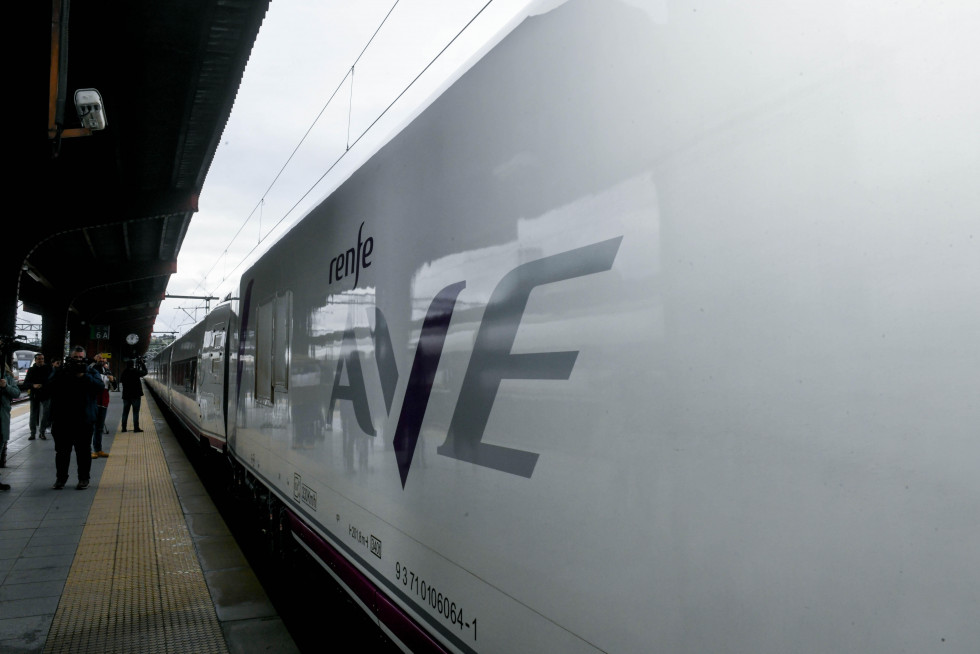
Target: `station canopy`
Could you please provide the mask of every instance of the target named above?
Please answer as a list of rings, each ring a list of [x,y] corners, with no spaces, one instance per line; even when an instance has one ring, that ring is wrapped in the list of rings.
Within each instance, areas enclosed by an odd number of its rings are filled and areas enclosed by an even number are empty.
[[[98,349],[123,351],[126,337],[136,333],[145,348],[202,187],[235,98],[251,50],[270,0],[187,0],[108,2],[100,0],[19,3],[8,26],[15,44],[14,77],[4,92],[7,133],[15,143],[9,172],[13,186],[1,236],[10,258],[0,256],[0,333],[12,333],[17,301],[44,318],[43,348],[60,351],[67,331],[94,339],[93,330],[107,328],[109,338]]]

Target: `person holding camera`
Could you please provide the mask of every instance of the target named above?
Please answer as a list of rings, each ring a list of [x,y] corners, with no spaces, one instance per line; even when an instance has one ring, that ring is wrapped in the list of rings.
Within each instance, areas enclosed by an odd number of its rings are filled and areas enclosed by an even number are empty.
[[[0,467],[6,467],[6,450],[10,432],[11,402],[21,394],[18,386],[16,377],[13,373],[10,366],[5,362],[0,381]],[[10,485],[0,482],[0,491],[10,491]]]
[[[149,373],[142,358],[128,360],[127,367],[121,375],[123,408],[121,423],[121,431],[126,433],[128,417],[131,407],[133,412],[133,418],[134,432],[138,433],[143,431],[139,426],[139,416],[141,401],[143,394],[141,378]]]
[[[90,444],[97,415],[97,400],[104,387],[102,380],[89,366],[84,346],[75,346],[70,356],[61,367],[52,374],[48,387],[50,392],[52,424],[52,435],[55,441],[56,463],[56,481],[52,488],[63,489],[67,481],[72,450],[75,451],[78,475],[77,491],[89,487],[91,463]]]
[[[90,369],[99,376],[103,383],[104,388],[100,391],[97,403],[97,411],[96,420],[92,436],[91,453],[91,459],[110,456],[102,448],[102,439],[105,428],[105,421],[110,397],[109,392],[109,386],[114,378],[109,372],[108,367],[105,363],[101,354],[96,354]]]

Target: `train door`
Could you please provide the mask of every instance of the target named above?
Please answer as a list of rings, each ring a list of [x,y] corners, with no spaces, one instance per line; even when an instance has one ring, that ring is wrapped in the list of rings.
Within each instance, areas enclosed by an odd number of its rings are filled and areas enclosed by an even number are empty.
[[[172,408],[173,404],[171,381],[172,377],[172,361],[173,347],[167,349],[161,358],[160,362],[162,379],[161,381],[164,389],[164,396],[166,405]]]
[[[227,349],[227,321],[223,319],[219,322],[211,322],[205,329],[200,357],[199,384],[198,401],[201,419],[201,429],[204,434],[226,440],[224,413],[226,349]]]
[[[230,312],[225,331],[225,339],[223,355],[225,362],[223,369],[223,395],[222,400],[224,432],[226,440],[231,437],[231,427],[229,420],[236,415],[236,394],[231,391],[231,384],[235,382],[236,376],[233,371],[237,371],[238,361],[238,341],[237,337],[238,323],[235,312]]]
[[[255,395],[257,408],[261,406],[272,424],[283,425],[288,421],[289,401],[289,377],[292,294],[289,290],[275,296],[257,307],[257,323],[255,365],[255,378],[256,382]]]

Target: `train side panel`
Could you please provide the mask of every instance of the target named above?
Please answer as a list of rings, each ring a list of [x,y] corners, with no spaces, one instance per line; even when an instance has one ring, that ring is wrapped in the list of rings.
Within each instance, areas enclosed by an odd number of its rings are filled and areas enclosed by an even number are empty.
[[[227,439],[227,412],[228,406],[227,393],[228,369],[235,363],[229,359],[229,352],[232,344],[228,334],[236,329],[235,315],[230,305],[224,305],[211,312],[203,322],[204,329],[201,335],[200,350],[198,357],[197,384],[197,402],[200,436],[208,440],[212,447],[222,450]]]
[[[377,588],[451,650],[463,652],[603,652],[968,651],[980,641],[979,440],[980,233],[977,40],[980,16],[973,8],[899,9],[880,3],[747,8],[732,3],[677,10],[636,3],[574,1],[523,23],[269,251],[241,280],[240,358],[228,377],[237,402],[234,455]]]
[[[148,374],[145,379],[148,386],[162,403],[169,409],[171,405],[170,380],[170,371],[173,346],[172,344],[147,359]]]
[[[199,323],[173,344],[169,373],[169,386],[170,408],[176,415],[191,431],[196,438],[201,438],[201,414],[198,402],[198,379],[201,366],[200,356],[205,328],[204,323]]]
[[[153,358],[150,363],[149,385],[167,407],[176,414],[194,436],[218,450],[224,450],[229,428],[228,414],[229,406],[234,411],[234,403],[229,403],[228,394],[229,368],[235,365],[238,357],[230,355],[238,340],[230,335],[237,327],[237,319],[230,303],[216,308],[201,322]]]

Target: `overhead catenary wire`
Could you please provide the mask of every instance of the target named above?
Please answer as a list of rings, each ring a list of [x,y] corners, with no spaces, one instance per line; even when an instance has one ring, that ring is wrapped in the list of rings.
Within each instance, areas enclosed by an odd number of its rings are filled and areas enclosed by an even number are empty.
[[[334,99],[343,87],[348,77],[353,77],[354,68],[368,49],[401,0],[396,0],[366,43],[348,71],[340,81],[312,122],[263,193],[255,206],[244,220],[239,228],[209,270],[205,273],[204,280],[209,276],[237,239],[257,210],[261,208],[266,198],[317,124]],[[347,149],[350,149],[349,139],[350,109],[348,119],[348,142]],[[202,288],[202,283],[198,283],[194,290]],[[263,240],[260,226],[259,243]],[[222,280],[226,279],[229,273],[225,273]],[[275,230],[275,225],[270,232]]]
[[[279,227],[347,155],[350,150],[369,132],[415,84],[425,73],[492,3],[494,0],[488,0],[402,90],[346,148],[292,205],[269,230],[264,238],[260,236],[259,240],[238,262],[234,267],[224,275],[221,281],[209,294],[216,294],[217,289],[227,278],[241,267],[262,243]],[[354,68],[398,3],[396,1],[363,50],[319,113],[316,120],[322,115],[346,80],[353,75]],[[270,186],[263,195],[264,198],[301,145],[301,140]],[[315,125],[315,120],[303,137],[304,141]],[[204,281],[217,264],[217,260],[205,276]],[[221,256],[226,254],[231,243],[228,244]],[[244,223],[239,232],[244,228]],[[251,217],[251,213],[246,221]]]

